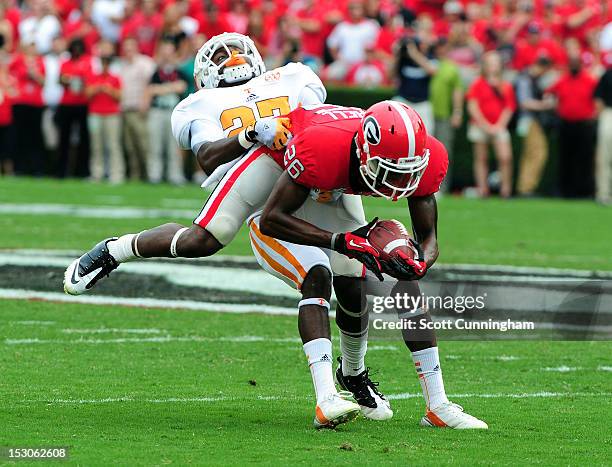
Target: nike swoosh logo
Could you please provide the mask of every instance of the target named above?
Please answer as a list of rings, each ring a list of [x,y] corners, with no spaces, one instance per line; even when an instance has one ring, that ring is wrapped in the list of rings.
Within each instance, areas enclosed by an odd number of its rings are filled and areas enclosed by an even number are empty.
[[[73,274],[71,278],[71,283],[75,285],[79,283],[77,282],[80,282],[80,279],[77,274],[77,273],[79,266],[78,262],[74,269]]]
[[[351,246],[359,249],[363,249],[363,246],[359,244],[357,244],[351,239],[349,242],[349,246]]]

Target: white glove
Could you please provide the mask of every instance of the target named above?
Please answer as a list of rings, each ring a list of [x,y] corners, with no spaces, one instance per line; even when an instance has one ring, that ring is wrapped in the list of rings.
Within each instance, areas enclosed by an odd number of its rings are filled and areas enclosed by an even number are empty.
[[[289,118],[283,117],[266,117],[255,122],[253,127],[255,140],[272,149],[279,150],[285,147],[291,135],[290,131],[291,125]]]

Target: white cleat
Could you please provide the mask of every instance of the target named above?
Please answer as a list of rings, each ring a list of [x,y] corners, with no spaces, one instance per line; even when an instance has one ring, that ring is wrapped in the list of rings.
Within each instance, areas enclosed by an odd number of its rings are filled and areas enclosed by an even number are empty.
[[[67,294],[76,295],[81,295],[90,289],[102,278],[109,275],[112,271],[118,267],[118,264],[110,254],[107,245],[109,241],[117,239],[115,238],[110,238],[102,241],[96,245],[89,251],[71,263],[66,270],[64,276],[64,290]]]
[[[488,429],[488,425],[483,421],[464,412],[464,408],[459,405],[451,402],[447,402],[433,410],[428,410],[426,414],[421,420],[420,425],[427,427],[438,427],[440,428],[447,427],[455,429]]]
[[[343,389],[350,392],[355,400],[359,405],[362,413],[366,419],[380,421],[389,420],[394,416],[388,400],[378,388],[379,383],[371,381],[368,368],[357,376],[344,376],[342,372],[342,357],[338,357],[339,365],[334,375],[336,383]]]
[[[324,400],[317,404],[314,421],[314,427],[318,429],[325,428],[335,428],[337,425],[348,422],[356,418],[360,411],[359,405],[348,399],[351,395],[345,392],[340,392],[329,396]]]

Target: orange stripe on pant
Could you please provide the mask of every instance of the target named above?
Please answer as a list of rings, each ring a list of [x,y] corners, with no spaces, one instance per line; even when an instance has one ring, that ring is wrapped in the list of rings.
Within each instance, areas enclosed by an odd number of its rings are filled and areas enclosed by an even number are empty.
[[[253,219],[249,225],[256,236],[274,251],[284,257],[297,270],[303,281],[307,274],[300,263],[293,255],[290,251],[275,239],[266,235],[262,234],[254,220]]]
[[[297,289],[300,290],[301,286],[301,281],[293,274],[283,266],[275,260],[259,246],[251,233],[250,235],[252,244],[255,248],[261,257],[267,262],[269,266],[283,276],[286,277],[295,283]]]

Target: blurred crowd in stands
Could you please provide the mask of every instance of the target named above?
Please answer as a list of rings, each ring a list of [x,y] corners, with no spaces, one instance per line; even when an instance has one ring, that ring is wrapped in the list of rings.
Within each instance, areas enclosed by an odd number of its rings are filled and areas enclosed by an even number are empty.
[[[495,155],[500,196],[535,195],[548,157],[551,131],[558,130],[558,192],[565,197],[594,197],[609,205],[612,195],[612,72],[606,71],[612,64],[612,2],[591,0],[41,0],[0,0],[0,171],[5,174],[76,176],[121,183],[128,179],[185,183],[185,165],[194,161],[178,150],[170,132],[171,108],[193,90],[193,57],[207,38],[228,30],[248,34],[255,42],[269,69],[297,60],[313,68],[327,84],[365,88],[393,87],[396,99],[409,103],[422,115],[429,131],[445,143],[452,158],[457,130],[465,128],[473,150],[474,196],[488,196],[490,187],[489,150]],[[513,155],[512,134],[520,137],[519,155]],[[518,158],[518,172],[515,178],[513,157]]]

